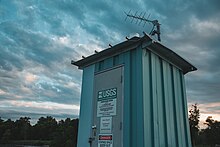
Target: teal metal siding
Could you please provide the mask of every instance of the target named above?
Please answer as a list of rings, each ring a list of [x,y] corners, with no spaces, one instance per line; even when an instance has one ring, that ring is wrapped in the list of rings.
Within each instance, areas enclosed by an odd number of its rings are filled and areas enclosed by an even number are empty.
[[[153,124],[154,126],[153,117],[153,105],[152,100],[154,100],[149,98],[152,97],[152,90],[153,88],[151,86],[152,81],[151,62],[151,57],[149,52],[143,52],[142,58],[143,60],[142,66],[143,64],[143,99],[144,117],[144,145],[147,146],[151,147],[155,146],[154,143],[154,135],[155,137],[154,129]]]
[[[137,146],[135,147],[140,147],[144,146],[143,137],[144,136],[143,129],[143,97],[142,78],[142,48],[137,48],[136,50],[132,50],[131,53],[131,64],[130,68],[131,72],[130,78],[131,82],[130,86],[131,88],[130,92],[131,98],[131,129],[132,127],[131,134],[131,147]]]
[[[187,103],[186,93],[185,82],[184,75],[181,75],[182,83],[181,82],[182,86],[182,93],[184,98],[183,99],[183,103],[184,107],[183,108],[185,113],[184,114],[184,118],[187,118],[187,119],[185,119],[184,124],[185,122],[186,130],[186,135],[185,133],[188,145],[187,143],[187,145],[191,147],[192,146],[191,143],[190,132],[189,127],[190,129],[188,119],[188,112]]]
[[[143,58],[142,56],[143,64],[143,97],[144,119],[144,146],[157,147],[191,147],[188,124],[187,119],[187,111],[185,90],[184,79],[182,71],[176,67],[169,63],[165,61],[153,53],[148,50],[143,50]]]
[[[92,119],[92,110],[93,98],[93,94],[94,74],[95,66],[93,65],[90,66],[83,69],[83,75],[82,79],[83,81],[82,85],[81,98],[80,106],[81,110],[80,108],[79,122],[78,138],[77,142],[77,146],[80,147],[89,147],[88,139],[89,139],[91,131]]]
[[[130,93],[131,89],[131,83],[130,79],[131,73],[131,69],[130,67],[131,63],[130,56],[131,58],[131,53],[130,51],[123,54],[124,58],[123,60],[125,65],[124,68],[124,103],[123,126],[123,143],[124,147],[131,147],[132,142],[131,137],[129,134],[131,134],[132,130],[131,125],[132,124],[131,121],[132,117],[131,116],[131,97]]]

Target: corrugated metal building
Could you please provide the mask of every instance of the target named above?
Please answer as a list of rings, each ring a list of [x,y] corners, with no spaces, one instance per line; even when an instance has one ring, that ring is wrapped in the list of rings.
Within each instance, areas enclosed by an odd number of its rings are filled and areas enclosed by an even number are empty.
[[[117,98],[117,114],[110,114],[111,119],[110,128],[113,139],[112,147],[117,147],[191,147],[191,145],[187,112],[187,104],[185,88],[184,74],[196,70],[196,68],[177,54],[145,34],[145,37],[134,37],[126,41],[81,60],[71,63],[83,69],[82,90],[81,96],[78,141],[78,147],[100,146],[100,138],[102,122],[98,116],[97,112],[98,106],[96,97],[96,93],[101,91],[95,90],[98,85],[102,91],[102,80],[98,80],[102,77],[106,77],[107,82],[103,81],[103,87],[108,87],[107,83],[117,76],[111,76],[111,73],[104,75],[101,74],[107,71],[115,70],[115,73],[121,73],[122,87],[116,88],[119,93],[117,97],[123,97],[121,99]],[[118,127],[116,123],[120,123],[120,129],[115,132],[114,129]],[[121,119],[115,119],[118,113]],[[95,124],[96,130],[92,129]]]

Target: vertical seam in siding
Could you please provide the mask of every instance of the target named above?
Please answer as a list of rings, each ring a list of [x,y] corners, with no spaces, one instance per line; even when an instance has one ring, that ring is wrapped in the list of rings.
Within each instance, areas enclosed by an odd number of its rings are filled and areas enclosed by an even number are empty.
[[[137,76],[136,75],[137,79],[136,81],[137,83],[137,117],[138,115],[137,120],[137,124],[138,134],[137,138],[138,138],[137,144],[138,146],[142,146],[144,145],[144,141],[143,137],[144,133],[142,132],[144,132],[143,127],[144,126],[143,123],[143,104],[142,106],[143,102],[143,85],[142,80],[143,82],[142,74],[143,76],[142,59],[142,48],[139,47],[137,50],[136,59],[137,60],[136,67],[137,68],[136,72]]]
[[[130,90],[130,107],[131,113],[130,113],[131,115],[130,120],[131,136],[130,145],[133,147],[134,140],[136,140],[136,134],[134,137],[134,120],[133,116],[134,118],[133,112],[134,114],[133,109],[134,109],[132,103],[133,105],[133,92],[134,91]],[[133,75],[134,77],[132,70],[133,72],[133,53],[131,49],[130,53],[130,57],[131,61],[130,66],[130,74],[131,72],[130,77],[130,82],[131,80],[130,85],[130,89],[134,88],[132,87],[133,85]]]
[[[155,68],[154,66],[155,70],[155,74],[154,72],[155,78],[155,86],[156,96],[155,94],[156,98],[155,96],[156,100],[155,98],[156,102],[155,101],[156,105],[156,121],[157,119],[156,124],[157,124],[156,127],[157,131],[158,143],[157,145],[160,145],[161,135],[159,135],[160,133],[160,125],[159,120],[160,120],[159,116],[160,118],[159,111],[159,98],[160,100],[159,95],[158,89],[159,91],[158,85],[159,87],[158,80],[159,80],[158,77],[159,79],[158,73],[159,73],[157,65],[159,58],[157,55],[154,62],[155,62]]]
[[[179,71],[179,75],[181,88],[181,95],[182,99],[180,100],[182,100],[183,110],[183,116],[184,118],[182,119],[186,120],[184,122],[184,129],[185,139],[185,143],[188,147],[188,139],[187,128],[188,130],[187,125],[186,123],[188,122],[187,119],[188,118],[186,114],[186,110],[187,112],[185,105],[185,101],[183,101],[187,98],[184,96],[184,91],[183,87],[184,89],[183,84],[183,80],[181,71]]]
[[[177,115],[176,110],[177,110],[176,106],[175,93],[175,86],[173,85],[175,85],[174,81],[174,77],[173,70],[174,70],[171,64],[170,66],[171,74],[172,86],[173,100],[173,106],[174,116],[174,120],[175,132],[174,130],[175,134],[175,137],[177,137],[176,140],[177,145],[176,146],[178,147],[179,145],[179,140],[178,131],[177,133],[178,129],[177,124],[178,126],[177,122],[178,124],[177,119]]]
[[[152,53],[151,56],[152,54],[151,62],[152,60],[152,101],[153,117],[153,126],[154,132],[153,130],[154,134],[154,146],[157,147],[159,146],[159,130],[158,109],[158,103],[157,86],[157,68],[156,70],[157,66],[156,61],[157,61],[157,57],[156,55]]]
[[[185,137],[184,134],[184,129],[186,129],[182,127],[184,127],[183,109],[182,107],[183,105],[181,104],[182,94],[181,96],[181,91],[180,87],[181,88],[179,76],[179,69],[175,68],[175,72],[176,86],[175,85],[176,89],[176,96],[179,96],[175,98],[177,99],[177,107],[180,109],[177,109],[178,115],[177,113],[179,124],[179,129],[178,133],[179,137],[179,145],[185,147],[184,140],[185,140],[184,137]]]
[[[161,82],[162,92],[162,96],[163,110],[164,124],[165,127],[164,132],[165,146],[169,147],[168,146],[168,142],[167,133],[168,132],[167,123],[166,107],[165,96],[165,89],[164,91],[165,86],[164,81],[164,73],[163,62],[161,58],[160,57],[160,62],[161,74],[161,78],[162,84]]]
[[[137,78],[136,71],[136,67],[137,61],[136,56],[137,52],[136,54],[137,49],[135,50],[130,51],[132,52],[132,60],[131,58],[132,64],[132,84],[131,82],[132,90],[133,90],[132,93],[132,108],[131,106],[132,110],[132,133],[133,139],[132,146],[137,146],[137,141],[138,137],[136,136],[138,136],[137,131],[138,133],[137,127],[138,129],[137,122],[137,96],[136,98],[137,92],[137,81],[136,76]]]
[[[130,78],[131,76],[131,68],[130,70],[131,64],[130,52],[127,52],[123,54],[123,56],[120,55],[120,60],[125,63],[124,70],[124,103],[124,110],[123,119],[124,123],[123,128],[123,136],[124,134],[123,141],[123,145],[127,147],[131,147],[131,115],[131,107],[130,109],[131,103],[131,84]]]
[[[129,83],[127,86],[129,89],[127,90],[129,90],[128,94],[129,92],[128,99],[128,111],[127,116],[129,117],[128,119],[129,123],[128,121],[129,125],[128,123],[129,130],[129,134],[127,134],[129,139],[129,141],[128,139],[129,145],[128,143],[129,147],[131,147],[132,141],[131,135],[132,131],[132,124],[131,120],[132,122],[131,111],[132,113],[131,108],[132,110],[131,105],[131,98],[132,100],[131,93],[132,95],[131,90],[131,75],[132,77],[131,73],[132,75],[131,70],[132,72],[131,65],[132,67],[131,63],[132,65],[131,61],[132,57],[131,59],[131,52],[126,53],[128,54],[126,58],[128,60],[129,64],[127,65],[128,71],[127,75],[128,74],[127,78]]]
[[[150,52],[146,49],[143,53],[143,72],[142,77],[143,75],[143,99],[144,97],[143,101],[144,117],[144,146],[147,147],[145,146],[153,147],[152,140],[152,132],[151,130],[152,126],[151,109],[151,105],[150,100],[151,102],[150,89],[150,78],[151,80],[150,73],[151,72],[150,65],[150,60],[149,55],[150,57]]]
[[[188,111],[187,107],[188,109],[187,104],[186,91],[185,92],[186,87],[185,89],[185,83],[184,76],[182,73],[182,78],[181,78],[183,82],[182,85],[183,83],[184,92],[183,93],[185,98],[184,101],[185,108],[186,112],[185,110],[185,114],[187,117],[186,121],[187,131],[187,137],[188,147],[192,147],[191,138],[190,130],[188,118]]]
[[[153,83],[152,78],[152,59],[151,55],[152,57],[151,53],[152,54],[150,51],[149,56],[149,65],[150,73],[149,71],[150,79],[150,101],[151,105],[150,103],[151,109],[150,107],[151,112],[151,116],[150,117],[153,123],[152,122],[151,133],[152,131],[151,139],[153,147],[155,147],[155,142],[154,138],[155,134],[154,129],[154,121],[153,112],[154,114],[153,105],[153,87],[152,89],[153,84],[151,83]]]

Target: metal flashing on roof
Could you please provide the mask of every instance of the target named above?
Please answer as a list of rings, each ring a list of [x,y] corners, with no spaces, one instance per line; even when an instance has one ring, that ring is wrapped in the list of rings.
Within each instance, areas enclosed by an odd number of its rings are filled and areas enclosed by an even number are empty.
[[[142,48],[146,48],[156,54],[163,59],[174,65],[182,70],[184,74],[188,73],[189,72],[197,70],[197,68],[187,61],[180,56],[176,53],[170,49],[160,43],[156,41],[151,41],[153,42],[149,45],[147,45],[144,47]]]
[[[134,37],[128,40],[111,47],[112,48],[108,48],[96,54],[94,54],[83,59],[76,61],[77,62],[72,61],[72,64],[78,66],[80,70],[81,69],[85,67],[95,63],[101,61],[105,59],[119,54],[127,51],[130,50],[134,49],[140,45],[140,40],[142,39],[138,37]]]
[[[189,72],[197,70],[197,68],[195,67],[176,53],[170,49],[166,47],[160,43],[154,40],[149,36],[147,35],[142,36],[144,37],[134,37],[128,40],[106,49],[96,54],[94,54],[83,59],[76,61],[77,62],[72,61],[71,64],[78,66],[79,69],[83,69],[83,68],[98,62],[106,59],[110,57],[115,56],[127,51],[132,50],[140,46],[144,49],[147,49],[151,51],[156,54],[163,59],[176,66],[182,70],[184,74],[188,73]]]

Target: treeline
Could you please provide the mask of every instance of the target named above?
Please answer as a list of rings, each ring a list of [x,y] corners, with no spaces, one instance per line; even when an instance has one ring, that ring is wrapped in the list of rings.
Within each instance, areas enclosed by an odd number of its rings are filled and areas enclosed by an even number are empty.
[[[48,117],[43,117],[39,118],[39,119],[35,125],[30,125],[30,119],[32,118],[26,117],[22,117],[16,121],[12,121],[11,119],[6,120],[0,119],[0,144],[16,144],[23,143],[21,144],[27,143],[27,145],[48,145],[51,147],[77,147],[77,136],[79,119],[74,119],[66,118],[68,119],[58,121],[54,118],[50,116],[46,116]],[[208,126],[204,129],[200,129],[199,125],[200,113],[199,109],[197,104],[193,104],[189,112],[189,123],[192,143],[193,147],[199,147],[204,146],[213,147],[220,144],[220,122],[213,119],[210,115],[206,120],[204,125]]]
[[[46,116],[48,117],[43,117],[39,118],[39,119],[35,125],[30,125],[30,119],[32,118],[26,117],[22,117],[15,121],[11,121],[13,120],[9,119],[5,121],[4,120],[0,118],[0,144],[6,144],[19,143],[19,141],[25,141],[29,143],[34,143],[29,145],[40,145],[46,144],[50,146],[51,147],[76,147],[77,145],[77,140],[78,124],[79,120],[77,119],[72,119],[68,118],[64,120],[58,121],[54,118],[50,116]]]
[[[207,118],[205,123],[203,124],[207,126],[206,127],[205,129],[200,129],[199,125],[200,113],[199,109],[197,104],[194,104],[189,112],[189,123],[190,127],[191,139],[193,146],[194,147],[201,146],[205,146],[214,147],[218,145],[220,146],[220,121],[214,120],[211,115]]]

